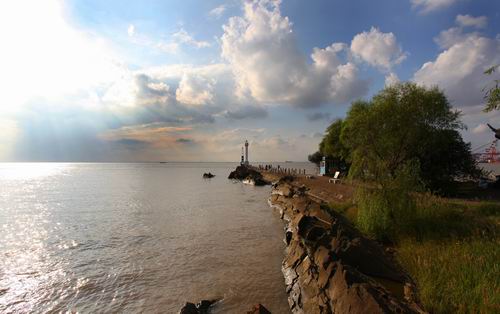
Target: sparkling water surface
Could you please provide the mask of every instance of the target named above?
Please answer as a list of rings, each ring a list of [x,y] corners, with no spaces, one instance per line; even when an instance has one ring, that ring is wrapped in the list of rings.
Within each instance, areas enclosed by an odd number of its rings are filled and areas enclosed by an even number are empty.
[[[244,313],[257,303],[262,303],[274,313],[289,313],[281,270],[283,254],[283,226],[276,212],[272,211],[267,204],[270,188],[250,186],[228,180],[227,175],[237,164],[228,163],[5,163],[0,165],[0,313],[40,313],[65,311],[89,313],[109,312],[148,313],[176,313],[184,302],[212,298],[223,298],[216,308],[216,313]],[[212,179],[202,179],[202,174],[209,171],[217,176]],[[286,164],[291,167],[302,168],[310,165]]]

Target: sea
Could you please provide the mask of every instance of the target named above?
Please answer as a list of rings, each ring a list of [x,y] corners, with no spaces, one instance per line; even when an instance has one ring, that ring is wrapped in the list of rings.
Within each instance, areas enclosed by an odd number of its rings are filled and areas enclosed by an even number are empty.
[[[284,255],[283,226],[278,214],[267,203],[271,187],[256,187],[227,179],[228,173],[236,167],[237,163],[0,163],[0,313],[39,313],[68,312],[91,313],[177,313],[185,302],[197,302],[203,299],[218,299],[213,313],[246,313],[254,304],[261,303],[274,313],[289,313],[281,264]],[[314,165],[307,163],[283,163],[281,167],[307,169],[308,173],[314,171]],[[202,179],[204,171],[217,175],[211,179]]]

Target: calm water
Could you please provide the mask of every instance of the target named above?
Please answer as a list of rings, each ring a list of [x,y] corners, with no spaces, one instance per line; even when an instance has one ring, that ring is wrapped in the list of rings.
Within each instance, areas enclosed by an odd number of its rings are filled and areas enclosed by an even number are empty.
[[[185,301],[196,301],[206,298],[224,298],[217,308],[218,313],[245,313],[254,303],[262,303],[275,313],[289,313],[280,269],[283,252],[283,226],[277,215],[266,205],[270,187],[255,187],[232,182],[226,177],[235,164],[213,163],[205,164],[66,164],[41,163],[37,164],[0,164],[0,312],[50,312],[61,311],[98,312],[151,312],[176,313]],[[218,175],[209,181],[200,177],[206,170]]]

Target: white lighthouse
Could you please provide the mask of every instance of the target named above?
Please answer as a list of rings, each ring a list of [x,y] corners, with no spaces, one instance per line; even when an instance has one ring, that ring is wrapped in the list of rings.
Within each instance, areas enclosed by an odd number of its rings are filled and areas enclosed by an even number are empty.
[[[245,165],[249,165],[248,150],[249,144],[247,140],[245,140],[245,159],[244,163]]]

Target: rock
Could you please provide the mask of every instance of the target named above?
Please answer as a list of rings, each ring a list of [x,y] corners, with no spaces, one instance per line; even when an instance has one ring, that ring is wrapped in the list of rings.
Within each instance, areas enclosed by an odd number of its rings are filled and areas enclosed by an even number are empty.
[[[262,304],[258,304],[254,306],[252,310],[247,312],[247,314],[271,314],[271,312],[265,308]]]
[[[205,173],[203,174],[203,178],[212,178],[216,176],[214,175],[209,172],[210,173]]]
[[[199,312],[195,304],[188,302],[181,308],[179,314],[199,314]]]
[[[208,313],[210,306],[211,306],[219,300],[201,300],[196,306],[200,314],[203,314]]]
[[[376,242],[363,236],[346,218],[339,214],[322,207],[319,202],[306,193],[304,187],[298,188],[288,181],[284,180],[275,184],[269,201],[271,206],[280,208],[283,212],[282,217],[286,224],[285,231],[286,250],[282,268],[291,312],[295,314],[316,313],[425,313],[419,302],[415,284],[396,261]]]
[[[248,166],[243,165],[239,165],[234,171],[232,171],[228,177],[228,179],[234,179],[242,181],[245,180],[246,183],[258,186],[266,185],[271,184],[265,180],[264,179],[261,173],[254,169]]]
[[[208,314],[211,306],[219,300],[216,299],[214,300],[203,300],[199,302],[195,305],[194,303],[187,302],[181,309],[179,313],[180,314]]]

